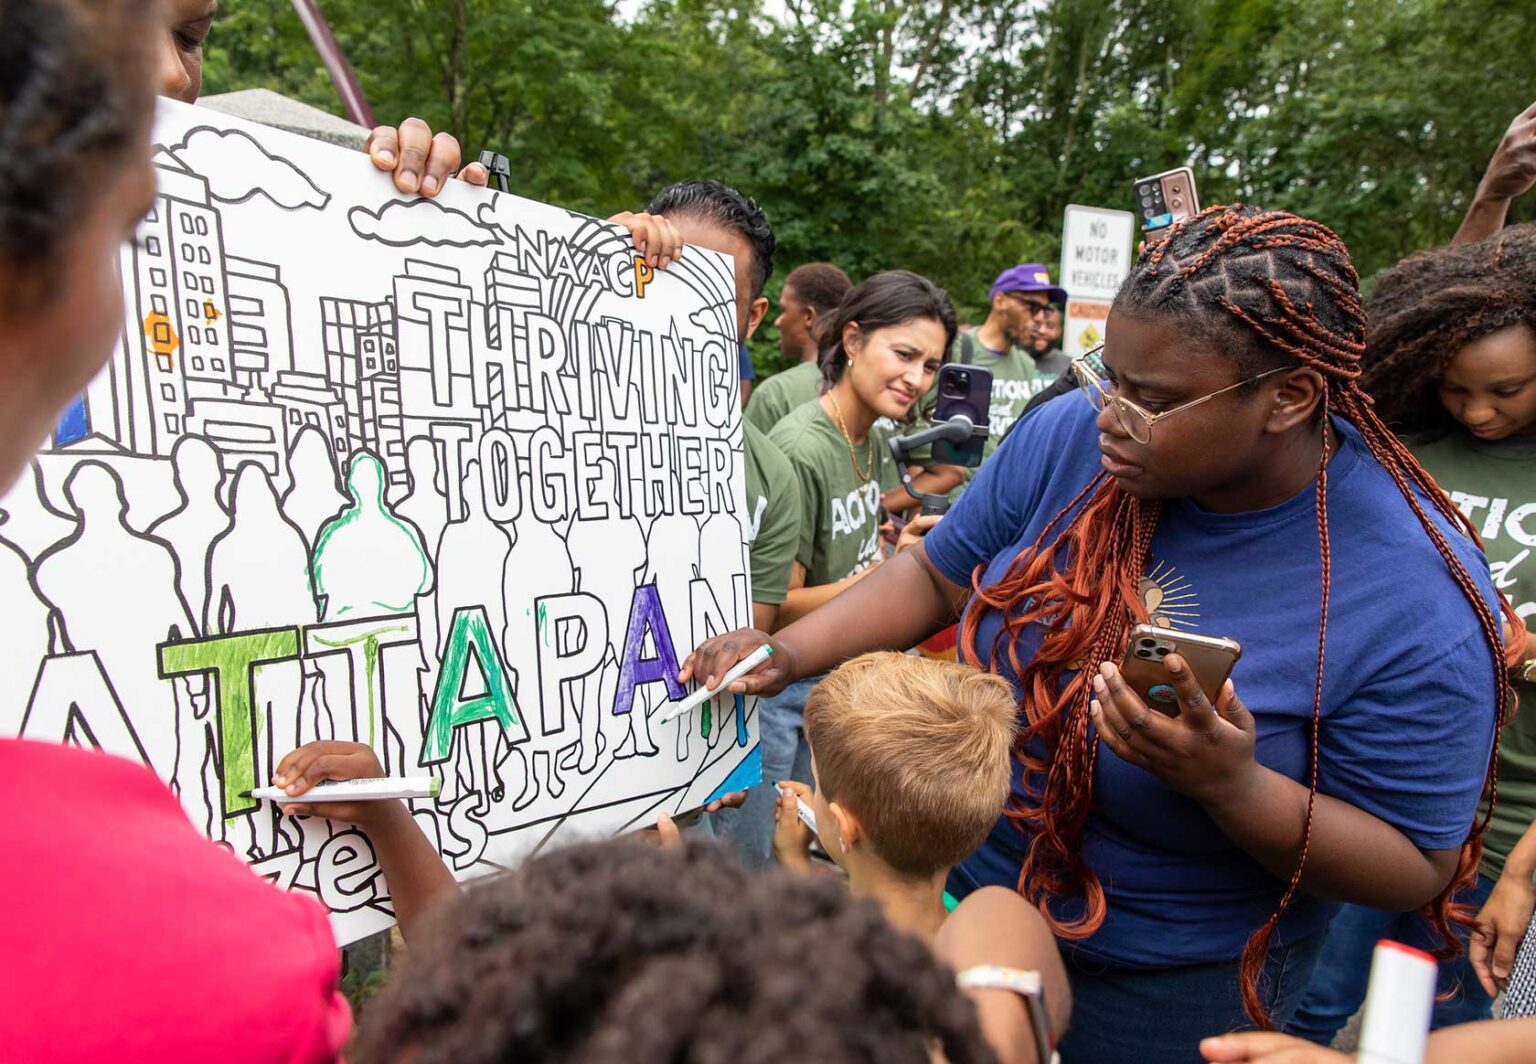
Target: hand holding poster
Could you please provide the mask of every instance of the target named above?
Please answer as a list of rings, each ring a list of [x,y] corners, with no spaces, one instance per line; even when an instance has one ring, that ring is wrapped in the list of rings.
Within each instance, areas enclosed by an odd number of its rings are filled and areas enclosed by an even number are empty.
[[[318,819],[296,823],[241,793],[266,782],[285,753],[316,738],[367,742],[391,775],[433,773],[441,795],[412,802],[418,821],[459,876],[483,873],[573,833],[610,833],[701,804],[731,781],[752,782],[757,720],[751,700],[725,698],[662,727],[653,718],[684,694],[676,663],[702,639],[750,623],[732,263],[694,247],[668,269],[651,274],[622,229],[526,200],[454,184],[435,200],[404,198],[361,156],[194,108],[163,102],[155,132],[160,196],[121,259],[126,323],[121,348],[0,508],[0,580],[9,684],[0,703],[0,733],[99,747],[149,764],[176,792],[196,825],[284,887],[314,891],[331,910],[339,940],[350,941],[390,922],[389,896],[365,836]]]

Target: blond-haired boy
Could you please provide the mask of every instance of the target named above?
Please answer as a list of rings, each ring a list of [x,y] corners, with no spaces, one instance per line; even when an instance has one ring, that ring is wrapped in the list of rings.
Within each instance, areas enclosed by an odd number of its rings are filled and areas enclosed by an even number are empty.
[[[948,963],[975,974],[1024,969],[1039,980],[1055,1031],[1063,1028],[1070,1005],[1066,975],[1048,928],[1036,910],[1014,892],[989,887],[968,897],[951,917],[946,908],[944,886],[951,867],[977,849],[993,828],[1009,794],[1017,708],[1012,687],[1000,677],[957,663],[881,651],[852,659],[830,673],[810,693],[803,713],[815,787],[792,781],[781,782],[774,847],[781,865],[809,872],[812,834],[796,813],[799,801],[812,809],[821,846],[847,876],[850,892],[875,900],[892,924],[924,940]],[[1012,992],[982,980],[973,993],[989,1040],[1004,1061],[1037,1061],[1035,1018]]]

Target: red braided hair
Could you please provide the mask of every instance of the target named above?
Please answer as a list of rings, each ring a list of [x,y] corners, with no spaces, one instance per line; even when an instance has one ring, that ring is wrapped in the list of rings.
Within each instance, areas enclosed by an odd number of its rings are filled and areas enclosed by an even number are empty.
[[[1326,383],[1318,425],[1323,444],[1316,485],[1322,588],[1310,745],[1309,790],[1301,851],[1275,912],[1250,938],[1241,957],[1241,986],[1246,1013],[1260,1028],[1271,1026],[1257,987],[1274,930],[1295,895],[1308,857],[1318,776],[1318,744],[1331,581],[1331,555],[1326,501],[1330,414],[1354,424],[1371,455],[1387,470],[1476,613],[1496,668],[1497,727],[1506,724],[1513,704],[1505,667],[1521,648],[1504,646],[1498,619],[1422,502],[1426,497],[1441,517],[1479,543],[1473,527],[1378,417],[1358,383],[1366,326],[1356,275],[1342,241],[1324,225],[1287,213],[1218,205],[1175,227],[1168,239],[1144,250],[1116,300],[1127,311],[1177,314],[1219,331],[1238,329],[1272,366],[1301,365],[1321,373]],[[1018,889],[1039,907],[1056,933],[1065,938],[1086,938],[1102,925],[1106,908],[1104,888],[1080,855],[1091,800],[1098,739],[1090,736],[1088,711],[1092,666],[1123,654],[1130,625],[1147,617],[1139,589],[1161,503],[1125,494],[1109,476],[1100,474],[1057,514],[995,584],[981,586],[982,566],[973,577],[974,601],[963,622],[961,640],[974,661],[1007,659],[1020,680],[1023,723],[1013,752],[1025,770],[1025,797],[1012,800],[1006,814],[1030,837]],[[1475,881],[1482,837],[1497,796],[1497,733],[1484,784],[1489,811],[1470,826],[1452,882],[1426,909],[1450,956],[1458,949],[1449,921],[1470,925],[1472,912],[1451,902],[1454,893]],[[976,645],[980,617],[989,610],[1001,613],[1001,626],[985,660]],[[1031,625],[1041,625],[1045,633],[1031,661],[1019,661],[1017,641]],[[1081,895],[1083,914],[1067,921],[1050,911],[1052,899]]]

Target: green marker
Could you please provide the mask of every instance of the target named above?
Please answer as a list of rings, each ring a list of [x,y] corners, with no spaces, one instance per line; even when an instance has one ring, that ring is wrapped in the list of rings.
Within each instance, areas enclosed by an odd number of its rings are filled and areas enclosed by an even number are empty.
[[[277,802],[303,803],[425,798],[438,796],[441,788],[441,781],[433,776],[412,776],[408,777],[387,777],[321,782],[302,794],[290,795],[282,788],[274,786],[257,788],[241,793],[241,797],[271,800]]]

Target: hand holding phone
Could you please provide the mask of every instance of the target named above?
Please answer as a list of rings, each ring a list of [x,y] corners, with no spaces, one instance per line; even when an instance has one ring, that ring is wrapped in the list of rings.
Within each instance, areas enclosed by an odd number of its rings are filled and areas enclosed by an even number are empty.
[[[1241,646],[1234,640],[1140,624],[1132,629],[1125,653],[1120,664],[1120,671],[1126,682],[1148,707],[1170,716],[1179,715],[1178,698],[1163,662],[1170,653],[1177,653],[1185,660],[1207,698],[1214,704],[1241,654]]]
[[[1255,756],[1257,730],[1252,716],[1227,678],[1241,650],[1234,641],[1141,625],[1134,627],[1122,666],[1103,661],[1091,679],[1089,715],[1098,741],[1119,759],[1153,774],[1164,785],[1191,798],[1209,810],[1227,812],[1254,794],[1260,768]]]

